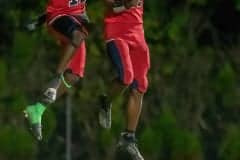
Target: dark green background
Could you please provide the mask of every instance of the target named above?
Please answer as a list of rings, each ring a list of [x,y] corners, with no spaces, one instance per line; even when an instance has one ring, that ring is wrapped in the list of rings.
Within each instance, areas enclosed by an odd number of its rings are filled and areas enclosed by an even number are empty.
[[[240,0],[145,0],[145,32],[151,53],[151,69],[149,75],[150,87],[145,97],[143,111],[137,134],[139,141],[139,146],[144,155],[146,160],[240,160],[240,90],[239,86],[240,54],[239,39],[240,23]],[[26,105],[33,102],[46,82],[52,77],[56,66],[58,55],[58,48],[55,42],[47,33],[44,27],[33,33],[26,33],[17,26],[35,17],[44,10],[45,1],[19,0],[0,0],[0,160],[65,160],[65,98],[60,99],[57,103],[50,107],[44,116],[44,141],[37,144],[24,128],[22,111]],[[101,0],[88,0],[88,13],[95,26],[87,41],[88,49],[87,57],[86,74],[85,78],[72,97],[73,115],[73,144],[72,148],[73,160],[110,160],[115,159],[115,145],[120,132],[124,127],[124,107],[125,101],[121,98],[115,102],[113,110],[113,125],[110,131],[100,129],[97,122],[97,95],[106,90],[107,82],[111,79],[112,72],[105,52],[102,26],[104,8]],[[117,158],[123,160],[127,158]]]

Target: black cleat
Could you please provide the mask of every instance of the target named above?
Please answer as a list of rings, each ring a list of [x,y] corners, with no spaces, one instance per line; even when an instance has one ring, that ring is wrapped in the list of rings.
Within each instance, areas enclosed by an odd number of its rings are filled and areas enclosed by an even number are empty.
[[[100,126],[104,128],[109,129],[111,128],[111,109],[112,105],[110,101],[109,101],[107,96],[105,95],[103,95],[99,97],[100,104],[99,113],[98,112],[99,116],[99,122]]]
[[[128,137],[127,138],[126,133],[121,133],[121,136],[119,141],[117,145],[117,146],[119,150],[119,151],[123,151],[128,153],[131,157],[134,160],[144,160],[144,159],[139,150],[137,146],[137,141],[135,137]]]

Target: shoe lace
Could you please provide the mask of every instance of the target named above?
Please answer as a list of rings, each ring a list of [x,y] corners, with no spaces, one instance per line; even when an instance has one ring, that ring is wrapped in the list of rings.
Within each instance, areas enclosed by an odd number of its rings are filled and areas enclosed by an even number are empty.
[[[132,143],[129,147],[128,149],[130,154],[134,157],[136,158],[134,159],[142,159],[142,156],[137,146],[137,143]]]

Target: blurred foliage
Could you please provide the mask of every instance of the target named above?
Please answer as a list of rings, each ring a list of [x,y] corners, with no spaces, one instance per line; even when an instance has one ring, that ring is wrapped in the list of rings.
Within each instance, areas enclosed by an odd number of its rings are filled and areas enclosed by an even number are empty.
[[[137,136],[139,137],[139,146],[147,160],[239,160],[240,118],[240,90],[239,86],[240,56],[239,38],[240,28],[240,0],[172,0],[166,1],[150,0],[145,2],[144,24],[146,37],[151,51],[151,69],[149,75],[150,86],[144,100],[144,106]],[[43,160],[65,160],[65,98],[60,99],[57,103],[50,107],[44,116],[44,134],[45,140],[41,143],[36,143],[25,129],[22,114],[25,105],[33,102],[46,82],[52,77],[57,61],[59,51],[55,42],[48,34],[44,27],[33,33],[26,33],[19,26],[43,12],[46,1],[16,0],[9,3],[5,1],[0,1],[1,8],[0,13],[0,110],[0,160],[7,160]],[[124,129],[124,104],[123,99],[127,94],[122,97],[114,103],[113,114],[113,128],[109,131],[102,130],[98,127],[97,116],[97,95],[105,91],[112,72],[105,52],[103,36],[103,23],[104,7],[101,1],[88,0],[88,13],[95,27],[87,40],[87,56],[86,75],[82,83],[75,91],[73,98],[73,143],[72,147],[73,159],[92,160],[112,160],[115,156],[115,147],[120,131]]]
[[[240,147],[240,143],[238,139],[240,134],[240,128],[237,126],[233,125],[229,125],[226,132],[225,137],[225,138],[222,142],[221,146],[220,155],[222,159],[227,160],[225,159],[232,160],[236,160],[240,159],[239,149]]]

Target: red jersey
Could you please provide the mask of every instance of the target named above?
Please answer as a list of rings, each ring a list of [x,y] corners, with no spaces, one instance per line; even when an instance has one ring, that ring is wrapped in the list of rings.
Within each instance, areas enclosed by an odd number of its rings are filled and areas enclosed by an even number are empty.
[[[64,14],[73,15],[79,15],[85,12],[86,8],[86,0],[49,0],[46,10],[46,11],[48,14],[48,19],[50,19],[56,16]]]
[[[138,5],[135,7],[131,7],[130,9],[126,9],[125,11],[119,13],[115,13],[112,11],[106,13],[104,21],[106,22],[104,23],[132,23],[136,24],[137,23],[142,24],[143,22],[143,6],[144,0],[138,0]]]

